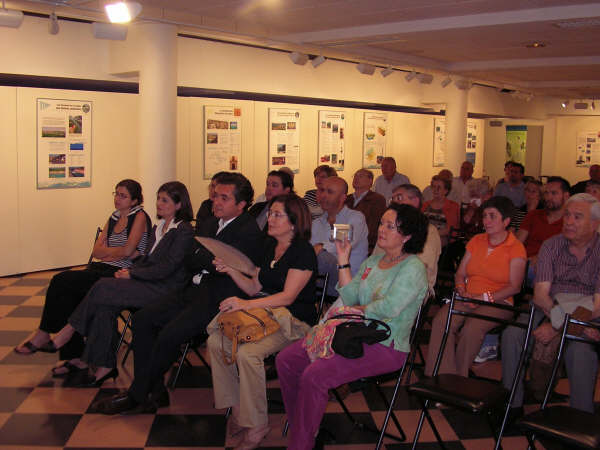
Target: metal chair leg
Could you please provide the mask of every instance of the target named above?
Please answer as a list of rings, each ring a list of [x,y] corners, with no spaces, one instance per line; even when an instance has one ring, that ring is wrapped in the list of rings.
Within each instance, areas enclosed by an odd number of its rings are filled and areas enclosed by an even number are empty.
[[[171,384],[171,389],[175,391],[177,381],[181,370],[184,364],[191,342],[187,342],[183,351],[182,356],[180,359],[176,374]]]

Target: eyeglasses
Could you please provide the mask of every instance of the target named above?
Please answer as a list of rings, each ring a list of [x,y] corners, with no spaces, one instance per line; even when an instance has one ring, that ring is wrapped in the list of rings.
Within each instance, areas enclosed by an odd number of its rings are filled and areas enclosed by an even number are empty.
[[[268,211],[267,212],[267,218],[273,217],[277,219],[288,215],[286,213],[282,213],[278,211],[274,211],[270,210]]]
[[[130,197],[126,194],[117,192],[112,192],[112,195],[121,199],[126,199]]]

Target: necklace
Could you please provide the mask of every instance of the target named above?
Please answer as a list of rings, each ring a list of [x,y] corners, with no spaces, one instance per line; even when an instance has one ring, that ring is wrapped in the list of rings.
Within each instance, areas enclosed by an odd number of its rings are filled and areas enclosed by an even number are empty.
[[[400,254],[400,255],[393,257],[388,258],[384,256],[382,259],[384,263],[392,263],[397,262],[404,258],[406,255],[403,253]]]
[[[276,264],[290,246],[291,242],[288,242],[288,243],[284,245],[283,249],[278,252],[276,247],[274,254],[274,257],[270,264],[270,268],[273,269]]]

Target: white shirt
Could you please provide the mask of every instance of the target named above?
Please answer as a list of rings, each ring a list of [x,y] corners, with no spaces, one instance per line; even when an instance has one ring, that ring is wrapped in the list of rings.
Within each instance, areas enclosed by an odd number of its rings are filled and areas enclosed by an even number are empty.
[[[149,253],[150,254],[153,252],[159,243],[169,230],[177,228],[181,221],[175,223],[175,220],[171,220],[170,224],[165,232],[163,232],[164,225],[165,223],[165,219],[161,219],[158,223],[156,228],[155,235],[155,241],[153,246]]]

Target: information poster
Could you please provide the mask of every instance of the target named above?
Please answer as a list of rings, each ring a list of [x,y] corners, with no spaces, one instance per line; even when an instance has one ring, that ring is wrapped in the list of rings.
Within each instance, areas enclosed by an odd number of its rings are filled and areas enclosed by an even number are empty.
[[[37,98],[37,189],[91,187],[92,102],[56,99]]]
[[[365,112],[364,115],[363,153],[363,168],[372,169],[379,169],[385,153],[386,143],[386,134],[388,130],[387,113],[379,113]]]
[[[215,174],[221,171],[232,171],[237,172],[241,171],[241,133],[242,129],[241,114],[241,108],[214,106],[204,106],[205,125],[204,160],[204,179],[209,179]]]
[[[576,152],[576,167],[588,167],[594,164],[600,164],[600,131],[585,131],[577,133]]]
[[[433,155],[433,167],[443,167],[446,163],[447,147],[446,126],[445,117],[434,118],[434,132]],[[478,123],[467,118],[467,133],[465,145],[466,153],[465,160],[475,160],[475,155],[477,146],[478,132]]]
[[[527,126],[521,125],[506,125],[506,161],[513,161],[525,165],[527,138]]]
[[[345,160],[345,115],[343,111],[325,111],[319,111],[319,134],[318,157],[318,165],[326,164],[334,168],[338,171],[343,171]]]
[[[444,167],[446,160],[447,143],[446,138],[446,127],[444,118],[434,118],[434,133],[433,156],[433,167]]]
[[[295,173],[299,173],[300,129],[300,111],[291,109],[269,108],[269,171],[273,170],[277,170],[283,167],[288,167]]]

